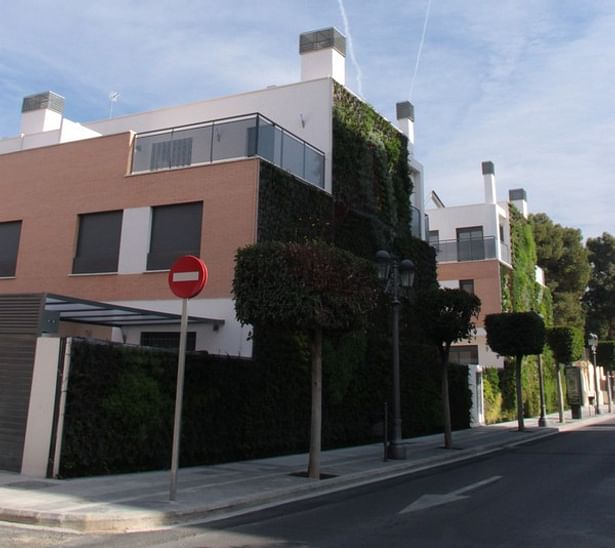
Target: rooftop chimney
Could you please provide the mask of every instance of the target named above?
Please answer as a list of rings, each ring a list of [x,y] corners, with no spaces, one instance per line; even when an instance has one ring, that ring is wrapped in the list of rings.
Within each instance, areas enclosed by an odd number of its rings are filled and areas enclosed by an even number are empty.
[[[408,101],[396,103],[396,117],[398,122],[398,126],[402,133],[408,137],[408,149],[410,156],[414,156],[414,144],[415,140],[414,129],[414,106]]]
[[[22,104],[21,129],[21,134],[31,134],[60,129],[63,117],[64,107],[64,97],[50,91],[25,97]]]
[[[346,38],[336,29],[332,27],[324,29],[301,33],[299,47],[301,58],[301,80],[304,81],[327,77],[331,77],[341,84],[345,86],[345,70]]]
[[[496,192],[495,171],[493,162],[489,161],[484,161],[486,162],[482,162],[482,171],[484,182],[485,203],[496,204]]]
[[[511,189],[509,192],[509,202],[513,204],[521,213],[527,219],[528,215],[527,196],[526,191],[521,188],[517,189]]]

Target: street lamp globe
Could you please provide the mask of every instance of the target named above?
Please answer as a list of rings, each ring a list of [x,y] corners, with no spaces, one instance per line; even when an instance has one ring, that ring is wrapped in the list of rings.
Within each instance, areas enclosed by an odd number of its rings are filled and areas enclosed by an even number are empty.
[[[375,259],[377,268],[378,279],[382,281],[387,280],[389,278],[392,260],[391,254],[384,250],[381,250],[376,253]]]
[[[589,333],[588,340],[588,345],[592,350],[594,353],[598,345],[598,336],[594,333]]]
[[[405,259],[400,262],[399,268],[400,280],[400,285],[405,288],[410,288],[414,285],[415,270],[415,266],[413,262],[409,259]]]

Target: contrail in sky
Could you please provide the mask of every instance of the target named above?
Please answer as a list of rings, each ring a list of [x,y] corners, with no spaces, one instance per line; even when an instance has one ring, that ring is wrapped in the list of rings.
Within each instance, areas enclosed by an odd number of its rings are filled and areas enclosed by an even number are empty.
[[[339,7],[343,21],[344,27],[344,32],[347,38],[348,48],[348,52],[352,63],[355,69],[357,82],[358,92],[361,97],[363,97],[362,80],[362,72],[354,53],[352,39],[347,16],[343,1],[344,0],[338,0]]]
[[[409,97],[410,101],[412,98],[415,81],[417,74],[418,70],[423,47],[425,39],[428,22],[430,13],[431,5],[431,0],[428,0],[422,33],[417,54],[416,62],[413,76],[411,82]]]

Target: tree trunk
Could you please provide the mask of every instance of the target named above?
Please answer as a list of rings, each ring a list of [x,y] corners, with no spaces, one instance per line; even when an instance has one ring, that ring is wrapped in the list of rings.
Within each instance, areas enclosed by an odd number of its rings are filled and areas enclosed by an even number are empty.
[[[558,402],[559,422],[564,424],[564,409],[563,392],[561,374],[561,369],[560,364],[556,364],[557,383],[558,397]]]
[[[311,352],[311,419],[310,444],[308,470],[308,477],[315,479],[320,479],[321,430],[322,424],[322,329],[318,328],[312,332],[310,344]]]
[[[516,356],[515,373],[516,389],[517,409],[518,427],[518,431],[525,431],[524,424],[523,399],[522,387],[521,370],[523,356]]]
[[[442,405],[444,424],[444,445],[446,449],[452,449],[452,430],[450,410],[449,388],[448,377],[448,360],[449,352],[448,347],[446,349],[442,349],[440,353],[441,355],[441,368],[442,374],[441,389]]]

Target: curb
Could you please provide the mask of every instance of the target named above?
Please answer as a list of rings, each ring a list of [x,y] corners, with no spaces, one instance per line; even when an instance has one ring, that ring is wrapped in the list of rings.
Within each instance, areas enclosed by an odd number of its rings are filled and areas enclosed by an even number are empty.
[[[578,422],[560,424],[542,429],[534,428],[525,432],[521,439],[492,443],[469,448],[452,456],[449,452],[437,457],[428,457],[411,462],[401,462],[386,468],[357,472],[317,482],[281,488],[220,503],[198,507],[157,510],[136,509],[102,514],[45,512],[0,508],[0,521],[54,528],[60,528],[74,532],[114,534],[152,530],[193,523],[209,521],[232,517],[262,509],[271,508],[292,502],[308,499],[371,484],[467,461],[557,435],[562,432],[571,431],[610,419],[612,415],[605,414],[588,418]]]

